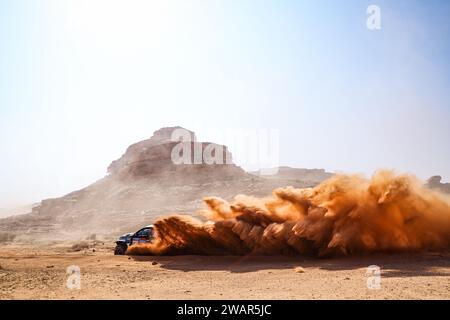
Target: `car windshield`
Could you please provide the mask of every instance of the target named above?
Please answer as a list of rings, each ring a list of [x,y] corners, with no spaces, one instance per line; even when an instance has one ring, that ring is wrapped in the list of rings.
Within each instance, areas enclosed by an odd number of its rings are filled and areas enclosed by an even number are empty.
[[[138,237],[150,237],[151,233],[151,230],[148,228],[144,228],[146,229],[143,229],[137,232],[136,235]]]

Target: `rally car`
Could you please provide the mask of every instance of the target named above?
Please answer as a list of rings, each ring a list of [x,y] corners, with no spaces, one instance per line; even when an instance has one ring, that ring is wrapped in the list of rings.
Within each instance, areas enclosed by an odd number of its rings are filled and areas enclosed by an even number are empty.
[[[144,227],[138,231],[134,233],[128,233],[121,236],[119,238],[116,242],[116,246],[114,252],[115,255],[124,255],[126,252],[129,246],[139,243],[148,243],[152,242],[155,236],[154,231],[154,225],[149,225]]]

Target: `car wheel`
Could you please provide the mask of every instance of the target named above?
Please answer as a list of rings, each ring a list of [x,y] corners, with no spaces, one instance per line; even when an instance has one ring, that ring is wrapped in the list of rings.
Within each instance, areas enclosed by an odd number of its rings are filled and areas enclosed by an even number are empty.
[[[124,255],[126,251],[126,247],[122,245],[117,245],[114,251],[114,254],[117,255]]]

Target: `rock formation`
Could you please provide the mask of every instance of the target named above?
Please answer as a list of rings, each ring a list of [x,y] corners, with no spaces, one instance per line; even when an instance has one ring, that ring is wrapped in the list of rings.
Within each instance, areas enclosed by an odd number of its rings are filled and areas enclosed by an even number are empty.
[[[436,189],[441,191],[442,192],[446,193],[450,193],[450,183],[441,183],[442,177],[438,175],[430,177],[427,181],[426,186],[432,189]]]
[[[171,184],[178,183],[195,183],[211,181],[215,179],[226,180],[230,179],[241,178],[247,174],[232,162],[232,157],[226,146],[216,144],[209,142],[197,142],[195,133],[186,129],[179,127],[168,127],[156,130],[150,139],[141,141],[130,146],[126,151],[124,155],[110,164],[107,172],[116,178],[123,180],[130,180],[142,177],[157,177],[163,179],[171,179]],[[189,160],[188,163],[175,164],[172,158],[172,153],[175,147],[181,143],[183,150],[187,151]],[[222,163],[217,163],[207,164],[203,158],[204,153],[208,153],[208,150],[212,150],[211,155],[216,156],[215,152],[222,153],[217,155],[217,159],[222,159]],[[174,141],[171,136],[175,129],[188,134],[190,141]]]

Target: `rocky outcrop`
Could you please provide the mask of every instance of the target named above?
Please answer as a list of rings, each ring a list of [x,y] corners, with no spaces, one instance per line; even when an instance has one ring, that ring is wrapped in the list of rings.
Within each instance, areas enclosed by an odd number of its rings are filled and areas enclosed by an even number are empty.
[[[435,189],[445,193],[450,193],[450,183],[441,183],[442,177],[438,175],[434,176],[433,176],[428,179],[426,185],[428,188]]]
[[[232,162],[232,156],[226,146],[216,144],[209,142],[197,142],[195,133],[186,129],[179,127],[168,127],[157,130],[150,139],[141,141],[130,146],[126,151],[124,155],[110,164],[108,168],[108,173],[120,179],[133,179],[146,176],[163,177],[161,176],[172,177],[175,175],[179,178],[173,181],[181,181],[185,183],[189,181],[203,181],[215,179],[228,179],[239,178],[246,173]],[[184,134],[188,141],[184,140],[178,140],[176,136],[172,136],[175,130]],[[207,163],[206,156],[210,156],[220,160],[213,163]],[[183,159],[184,163],[174,163],[173,155]],[[175,152],[178,145],[181,152]]]

